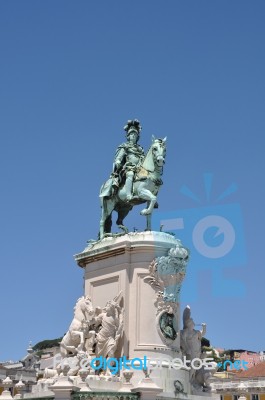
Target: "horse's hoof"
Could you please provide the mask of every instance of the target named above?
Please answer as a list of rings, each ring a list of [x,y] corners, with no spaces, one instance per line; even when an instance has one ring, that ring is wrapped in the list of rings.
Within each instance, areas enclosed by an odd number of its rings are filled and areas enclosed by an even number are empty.
[[[148,215],[149,213],[147,209],[145,209],[141,211],[140,214],[143,215]]]
[[[123,229],[123,231],[126,235],[129,231],[128,228],[123,225],[118,225],[118,229],[119,227],[122,231]]]

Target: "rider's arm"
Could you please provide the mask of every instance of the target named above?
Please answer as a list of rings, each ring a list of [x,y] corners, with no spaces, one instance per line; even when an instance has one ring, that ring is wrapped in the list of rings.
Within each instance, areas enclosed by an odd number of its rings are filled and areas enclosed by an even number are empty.
[[[125,155],[126,157],[126,152],[124,148],[125,147],[119,147],[116,153],[114,161],[114,170],[119,168],[122,164],[124,161]]]
[[[206,333],[206,324],[204,323],[200,324],[202,325],[201,336],[204,336]]]

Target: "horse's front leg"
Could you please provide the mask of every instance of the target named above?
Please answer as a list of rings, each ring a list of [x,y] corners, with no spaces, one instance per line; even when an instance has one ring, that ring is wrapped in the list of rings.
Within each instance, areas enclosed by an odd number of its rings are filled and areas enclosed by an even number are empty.
[[[80,342],[76,349],[77,352],[81,350],[83,350],[84,344],[84,333],[81,331],[74,331],[71,333],[79,335],[80,339]]]
[[[146,217],[146,231],[151,231],[151,214],[147,214]]]
[[[156,196],[146,189],[141,189],[139,192],[139,196],[142,200],[143,199],[147,200],[148,204],[147,208],[143,209],[140,213],[142,215],[147,215],[152,213],[154,206],[156,202]]]
[[[101,208],[102,208],[100,224],[100,239],[103,239],[106,232],[107,233],[111,233],[112,219],[111,215],[114,208],[114,201],[108,200],[107,200],[104,198],[102,198],[101,201]]]

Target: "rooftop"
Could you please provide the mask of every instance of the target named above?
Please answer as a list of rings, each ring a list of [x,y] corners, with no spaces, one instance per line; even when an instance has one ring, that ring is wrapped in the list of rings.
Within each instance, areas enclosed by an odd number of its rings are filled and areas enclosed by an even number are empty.
[[[252,367],[247,370],[243,371],[239,371],[236,375],[236,377],[240,379],[243,378],[248,378],[261,377],[265,377],[265,362],[261,362]]]

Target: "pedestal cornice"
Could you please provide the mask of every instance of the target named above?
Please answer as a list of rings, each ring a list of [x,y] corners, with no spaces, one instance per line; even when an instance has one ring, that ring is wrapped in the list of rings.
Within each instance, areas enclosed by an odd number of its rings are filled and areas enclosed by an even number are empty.
[[[87,264],[130,252],[133,252],[137,247],[137,251],[143,251],[155,247],[156,255],[159,255],[159,248],[163,251],[176,245],[177,241],[173,236],[164,232],[149,231],[145,232],[134,232],[116,237],[108,237],[90,244],[80,253],[74,256],[77,263],[83,269]]]

